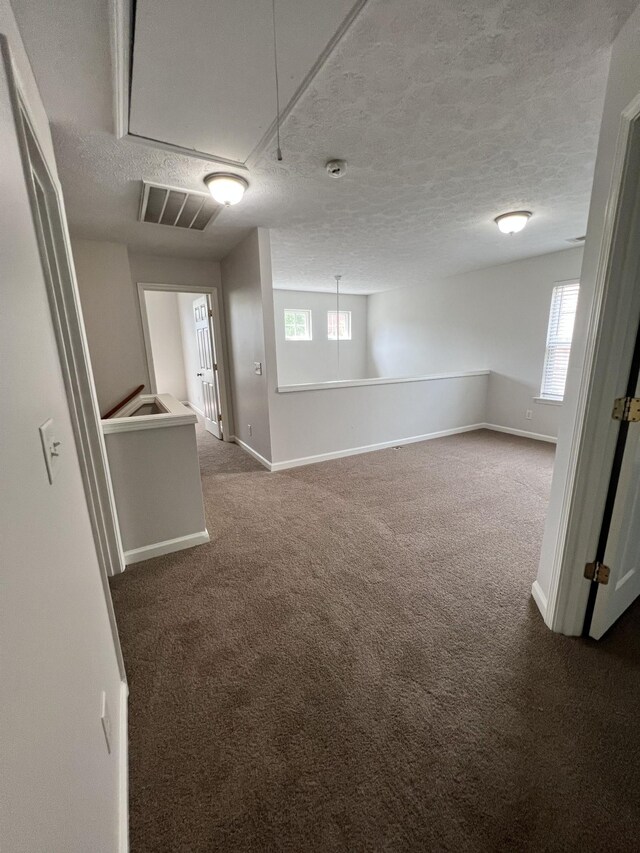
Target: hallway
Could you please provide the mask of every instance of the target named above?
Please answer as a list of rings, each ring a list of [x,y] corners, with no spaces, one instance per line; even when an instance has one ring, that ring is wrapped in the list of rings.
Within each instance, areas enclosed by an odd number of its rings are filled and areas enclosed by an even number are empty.
[[[209,544],[137,564],[111,583],[130,686],[131,853],[218,851],[362,852],[367,851],[628,850],[624,840],[640,833],[640,813],[617,794],[638,789],[640,781],[640,733],[629,724],[640,703],[638,605],[598,644],[551,634],[544,626],[529,591],[536,572],[554,451],[544,443],[480,431],[271,474],[236,447],[199,434]]]

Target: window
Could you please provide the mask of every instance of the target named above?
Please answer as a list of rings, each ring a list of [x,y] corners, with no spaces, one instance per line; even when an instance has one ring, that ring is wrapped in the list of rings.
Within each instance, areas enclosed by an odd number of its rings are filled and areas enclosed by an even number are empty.
[[[292,341],[312,341],[311,310],[305,309],[284,309],[285,340]]]
[[[339,314],[339,326],[340,340],[351,340],[351,311],[328,311],[328,340],[337,340],[336,319]]]
[[[559,401],[563,400],[579,290],[579,282],[572,282],[558,285],[553,289],[547,337],[546,353],[542,380],[541,397],[546,399]]]

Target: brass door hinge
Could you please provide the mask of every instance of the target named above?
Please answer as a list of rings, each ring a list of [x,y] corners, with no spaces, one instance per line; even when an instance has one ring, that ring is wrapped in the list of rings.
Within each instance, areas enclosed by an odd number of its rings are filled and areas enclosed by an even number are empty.
[[[622,397],[615,400],[612,414],[612,418],[616,420],[628,422],[640,422],[640,398],[634,397]]]
[[[608,584],[610,573],[610,568],[602,563],[596,561],[585,565],[584,577],[594,582],[605,585]]]
[[[222,422],[222,414],[219,414],[218,417],[218,421]]]
[[[213,317],[213,310],[209,308],[208,315],[210,318]]]

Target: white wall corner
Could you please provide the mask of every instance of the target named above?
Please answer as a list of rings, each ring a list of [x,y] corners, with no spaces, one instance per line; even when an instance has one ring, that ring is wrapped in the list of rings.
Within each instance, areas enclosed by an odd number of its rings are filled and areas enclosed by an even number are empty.
[[[273,464],[255,450],[248,444],[237,437],[234,436],[232,440],[248,454],[254,458],[269,471],[276,470],[281,470],[278,468],[274,468]]]

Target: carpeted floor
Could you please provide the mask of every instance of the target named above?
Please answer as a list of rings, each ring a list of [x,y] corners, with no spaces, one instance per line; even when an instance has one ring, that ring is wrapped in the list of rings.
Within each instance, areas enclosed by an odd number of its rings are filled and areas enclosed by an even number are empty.
[[[543,625],[529,592],[536,570],[553,459],[550,445],[481,431],[269,475],[238,448],[200,434],[201,460],[210,544],[133,566],[111,584],[130,685],[131,853],[286,851],[290,853],[399,853],[408,851],[632,851],[640,845],[640,609],[634,607],[599,644],[552,634]]]

